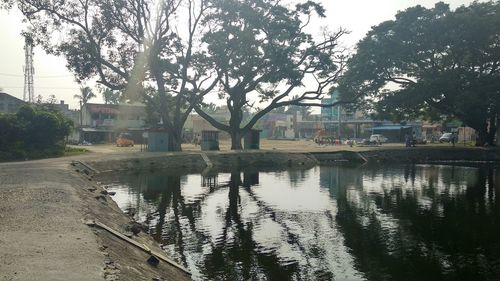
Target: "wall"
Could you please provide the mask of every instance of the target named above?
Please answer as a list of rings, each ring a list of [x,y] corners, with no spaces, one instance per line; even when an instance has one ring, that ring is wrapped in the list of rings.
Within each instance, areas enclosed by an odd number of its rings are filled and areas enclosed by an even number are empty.
[[[17,98],[6,93],[0,92],[0,113],[16,113],[21,106],[25,104],[25,102]]]

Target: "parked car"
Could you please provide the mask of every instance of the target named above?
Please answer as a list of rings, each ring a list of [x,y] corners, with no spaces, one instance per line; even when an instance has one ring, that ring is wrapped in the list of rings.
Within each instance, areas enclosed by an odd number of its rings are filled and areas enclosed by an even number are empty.
[[[116,145],[119,147],[128,146],[134,146],[134,142],[131,135],[128,133],[121,133],[117,139],[116,141]]]
[[[441,143],[448,142],[448,143],[452,141],[453,135],[452,133],[445,133],[439,138],[439,142]]]
[[[375,134],[371,135],[369,140],[371,144],[372,143],[384,143],[388,141],[388,139],[384,136],[380,134]]]

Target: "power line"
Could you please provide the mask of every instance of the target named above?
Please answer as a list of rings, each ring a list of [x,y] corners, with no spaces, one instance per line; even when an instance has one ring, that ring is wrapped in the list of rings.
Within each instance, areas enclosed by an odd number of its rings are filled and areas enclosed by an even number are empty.
[[[52,78],[67,77],[71,77],[74,75],[70,75],[66,74],[68,75],[57,75],[39,76],[35,75],[34,77],[39,78]],[[0,76],[18,77],[24,77],[24,75],[11,74],[5,73],[0,73]]]
[[[81,89],[77,87],[34,87],[37,89],[55,89],[53,90],[62,89]],[[9,88],[16,89],[20,88],[24,88],[25,87],[17,86],[2,86],[4,85],[0,86],[6,89]]]

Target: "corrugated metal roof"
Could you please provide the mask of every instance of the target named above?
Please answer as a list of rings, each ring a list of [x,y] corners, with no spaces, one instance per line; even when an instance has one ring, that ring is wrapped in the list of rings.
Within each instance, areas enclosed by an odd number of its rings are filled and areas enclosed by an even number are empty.
[[[370,128],[370,130],[398,130],[411,128],[413,126],[392,126],[388,125],[390,126],[382,126]]]

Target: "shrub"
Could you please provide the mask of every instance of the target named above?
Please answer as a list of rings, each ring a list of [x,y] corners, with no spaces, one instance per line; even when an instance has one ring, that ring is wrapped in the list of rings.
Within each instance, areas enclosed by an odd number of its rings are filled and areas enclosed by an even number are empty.
[[[22,106],[16,114],[0,114],[0,161],[4,161],[33,159],[60,156],[64,154],[64,139],[70,132],[73,125],[71,120],[67,118],[60,112],[54,109],[38,106],[33,107],[29,106]]]

